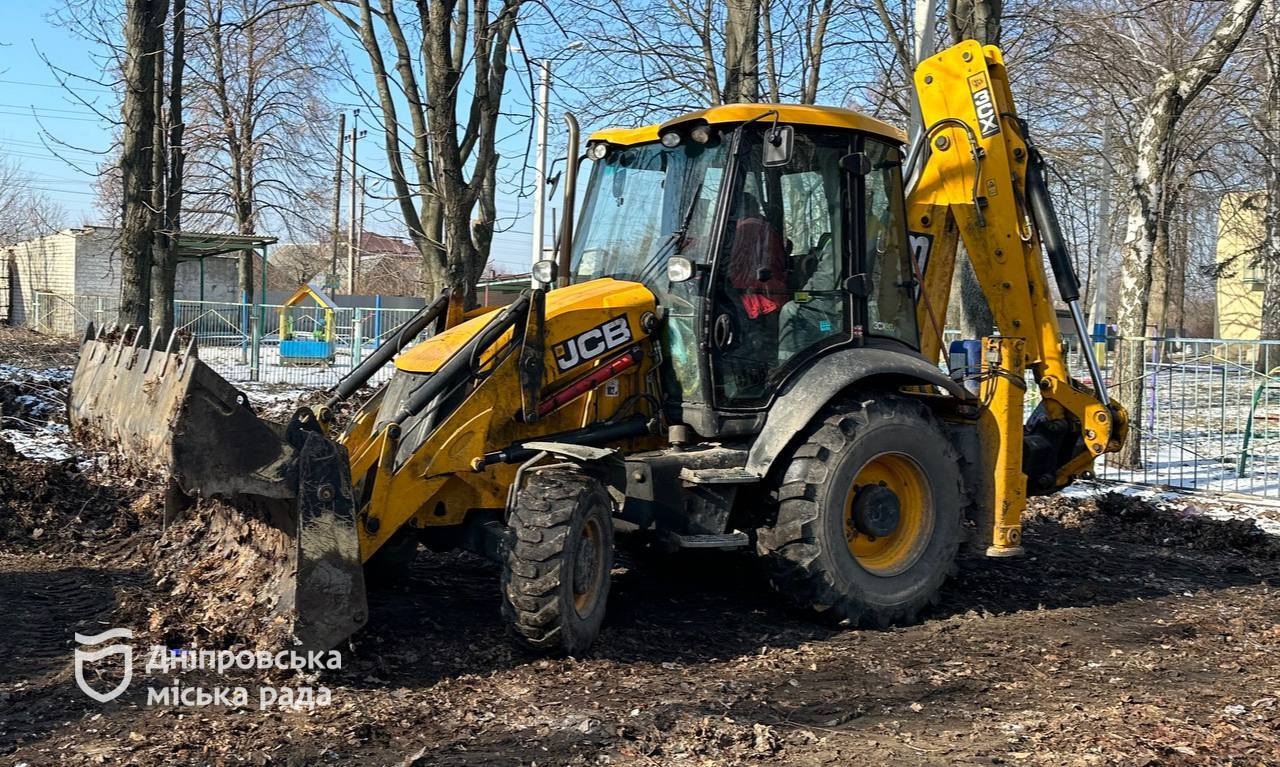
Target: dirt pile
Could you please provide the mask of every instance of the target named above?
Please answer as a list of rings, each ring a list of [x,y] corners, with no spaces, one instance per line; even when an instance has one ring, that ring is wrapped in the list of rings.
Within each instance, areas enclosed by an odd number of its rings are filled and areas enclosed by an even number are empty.
[[[258,416],[264,419],[286,424],[299,407],[314,407],[325,404],[332,395],[328,390],[301,390],[291,385],[281,384],[279,385],[261,385],[251,388],[245,387],[247,395]],[[342,429],[362,404],[375,393],[375,389],[366,386],[361,388],[351,398],[336,404],[332,409],[334,418],[333,429]]]
[[[1051,497],[1034,502],[1030,508],[1033,515],[1091,535],[1132,543],[1205,552],[1238,554],[1259,559],[1280,560],[1280,538],[1265,532],[1250,518],[1221,519],[1209,516],[1190,500],[1173,505],[1156,503],[1140,497],[1110,492],[1089,498],[1067,497]]]
[[[79,342],[65,337],[43,334],[26,328],[0,324],[0,360],[11,366],[32,369],[53,368],[57,367],[69,369],[73,368],[78,356]]]
[[[116,481],[99,473],[81,469],[74,459],[54,462],[34,461],[19,455],[10,443],[0,439],[0,548],[21,550],[39,550],[46,553],[86,552],[103,554],[120,551],[143,525],[157,518],[158,499],[144,488]]]
[[[155,602],[144,622],[153,641],[171,646],[198,646],[208,649],[241,648],[281,648],[287,646],[291,630],[290,591],[296,565],[294,538],[282,531],[288,524],[249,504],[231,505],[218,500],[202,501],[182,512],[180,519],[167,527],[147,550],[147,561],[163,598]]]

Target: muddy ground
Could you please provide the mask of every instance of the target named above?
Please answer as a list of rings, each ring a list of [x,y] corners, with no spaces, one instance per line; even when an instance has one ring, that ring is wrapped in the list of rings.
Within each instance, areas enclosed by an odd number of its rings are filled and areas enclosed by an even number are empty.
[[[165,537],[154,486],[113,476],[110,467],[82,459],[37,461],[0,449],[0,765],[87,764],[731,765],[970,765],[1277,765],[1280,757],[1280,546],[1248,521],[1208,519],[1187,503],[1159,508],[1131,497],[1063,498],[1034,504],[1026,529],[1027,557],[1015,560],[967,559],[935,608],[919,625],[885,631],[839,630],[787,611],[769,591],[750,557],[726,555],[669,561],[623,556],[615,576],[610,619],[590,657],[540,660],[512,650],[499,619],[496,568],[470,555],[421,555],[408,582],[372,593],[369,625],[343,653],[343,668],[310,681],[288,674],[146,673],[141,651],[127,692],[101,704],[76,689],[72,636],[128,625],[147,637],[156,618],[172,621],[177,603],[160,542]],[[164,688],[176,678],[185,686],[245,686],[252,702],[243,708],[147,705],[146,687]],[[326,686],[332,704],[299,711],[257,709],[262,684]],[[15,348],[12,331],[1,331],[0,351]],[[110,687],[91,670],[85,674],[98,690]]]

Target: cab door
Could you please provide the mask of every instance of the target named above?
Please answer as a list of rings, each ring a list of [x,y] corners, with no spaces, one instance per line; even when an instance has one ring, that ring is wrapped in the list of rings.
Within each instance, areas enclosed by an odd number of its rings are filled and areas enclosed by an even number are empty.
[[[791,155],[784,165],[765,166],[763,145],[770,126],[751,127],[741,135],[731,193],[727,202],[727,219],[717,254],[712,283],[709,340],[714,405],[717,410],[748,410],[766,408],[783,379],[793,370],[824,350],[850,341],[856,314],[844,281],[851,272],[855,229],[848,214],[855,191],[839,161],[855,149],[857,134],[794,126]]]

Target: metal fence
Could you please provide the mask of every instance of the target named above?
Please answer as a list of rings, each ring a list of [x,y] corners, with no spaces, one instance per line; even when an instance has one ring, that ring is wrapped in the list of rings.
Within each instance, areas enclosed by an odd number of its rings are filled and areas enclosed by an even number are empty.
[[[1178,489],[1236,493],[1280,499],[1280,342],[1219,339],[1108,339],[1101,365],[1114,397],[1122,384],[1116,373],[1116,352],[1125,348],[1143,354],[1143,405],[1131,424],[1131,438],[1139,441],[1141,455],[1138,466],[1121,466],[1115,455],[1105,457],[1096,467],[1099,478]],[[200,357],[228,380],[320,389],[336,383],[416,310],[410,309],[336,309],[331,358],[315,364],[292,364],[280,354],[279,306],[190,301],[176,301],[175,325],[197,337]],[[48,293],[38,294],[27,323],[40,330],[68,334],[82,331],[86,322],[109,323],[116,319],[115,301],[90,297],[74,300]],[[293,308],[294,336],[307,334],[323,322],[321,310],[310,312]],[[1089,381],[1079,345],[1072,344],[1067,358],[1076,376]],[[1027,413],[1038,404],[1038,386],[1029,385]],[[372,382],[381,383],[391,372],[384,369]]]
[[[325,358],[303,361],[281,354],[281,339],[280,306],[213,302],[175,301],[175,326],[197,337],[200,357],[229,380],[323,388],[334,384],[353,369],[395,329],[416,312],[412,309],[340,308],[334,311],[332,340]],[[325,321],[323,310],[290,307],[294,338],[324,337]],[[390,374],[389,369],[377,373],[370,383],[382,383]]]
[[[1143,354],[1142,401],[1139,412],[1131,413],[1131,440],[1137,439],[1141,458],[1136,466],[1124,466],[1118,456],[1109,455],[1096,467],[1099,478],[1188,490],[1238,493],[1280,499],[1280,342],[1219,339],[1191,339],[1119,338],[1109,340],[1108,365],[1104,372],[1115,398],[1122,383],[1114,364],[1117,350]]]
[[[32,302],[27,310],[27,325],[42,332],[64,335],[80,335],[90,321],[98,327],[115,322],[118,315],[118,298],[99,296],[82,296],[69,297],[54,293],[37,292],[32,295]]]

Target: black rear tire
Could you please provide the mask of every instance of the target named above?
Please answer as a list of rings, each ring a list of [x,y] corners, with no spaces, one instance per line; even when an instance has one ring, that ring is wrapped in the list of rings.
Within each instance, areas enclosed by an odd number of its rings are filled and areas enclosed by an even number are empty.
[[[901,395],[876,394],[833,406],[803,434],[803,440],[794,450],[779,482],[777,522],[758,531],[757,550],[766,559],[773,587],[793,604],[855,625],[877,627],[913,622],[921,609],[934,602],[942,584],[954,571],[956,553],[962,537],[963,497],[959,473],[959,456],[930,410],[921,401]],[[866,503],[859,505],[859,492],[883,499],[885,488],[893,490],[899,520],[888,533],[869,520]]]
[[[575,470],[552,469],[533,473],[518,494],[509,522],[514,536],[506,554],[502,575],[503,615],[517,641],[528,649],[540,652],[562,651],[572,655],[586,651],[597,637],[605,615],[613,560],[612,498],[599,481]]]

